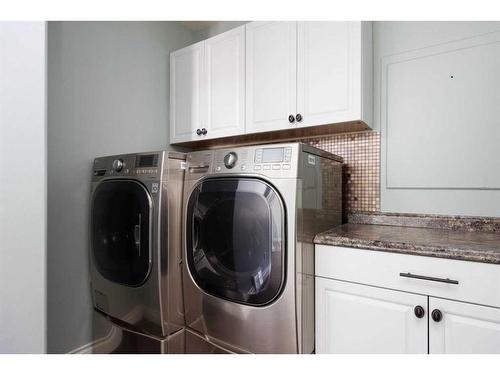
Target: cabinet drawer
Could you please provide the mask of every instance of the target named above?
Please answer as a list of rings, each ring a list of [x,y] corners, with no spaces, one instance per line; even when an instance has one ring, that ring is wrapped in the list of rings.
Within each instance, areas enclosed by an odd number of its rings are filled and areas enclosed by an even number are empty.
[[[324,245],[316,245],[315,258],[315,276],[347,281],[450,299],[492,306],[500,308],[500,265],[402,254]],[[417,276],[427,277],[432,279],[413,278]]]

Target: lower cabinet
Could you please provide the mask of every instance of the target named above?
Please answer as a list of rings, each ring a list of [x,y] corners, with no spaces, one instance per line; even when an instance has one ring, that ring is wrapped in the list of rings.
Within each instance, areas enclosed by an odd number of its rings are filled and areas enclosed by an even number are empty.
[[[392,353],[425,354],[428,350],[427,327],[427,296],[384,289],[317,277],[316,282],[316,353],[333,353],[337,354],[348,353],[362,354],[381,353]],[[424,314],[415,314],[415,310]]]
[[[336,354],[349,353],[382,353],[395,354],[399,353],[418,354],[430,353],[435,354],[449,353],[457,354],[478,353],[483,354],[500,353],[500,309],[399,291],[318,277],[316,277],[316,350],[317,354],[328,353]]]
[[[500,354],[500,309],[488,307],[472,304],[430,297],[429,302],[430,319],[429,320],[429,352],[439,354],[481,354],[485,353],[492,354]]]

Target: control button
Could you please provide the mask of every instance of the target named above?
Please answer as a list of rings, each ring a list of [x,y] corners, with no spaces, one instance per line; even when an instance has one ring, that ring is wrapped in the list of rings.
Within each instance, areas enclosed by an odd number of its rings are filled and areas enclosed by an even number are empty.
[[[221,166],[217,166],[216,169],[216,171],[221,171]]]
[[[117,159],[113,161],[112,166],[113,170],[117,172],[121,171],[123,169],[124,165],[124,161],[121,159]]]
[[[265,170],[270,170],[271,168],[271,166],[269,165],[264,165],[263,168]]]
[[[273,164],[272,167],[273,170],[277,170],[281,169],[281,165],[277,164]]]
[[[241,165],[241,170],[246,170],[246,165],[244,164]]]
[[[289,164],[283,164],[282,169],[285,170],[289,170],[291,167],[291,165]]]
[[[235,166],[238,158],[237,154],[234,152],[230,152],[224,156],[224,163],[226,167],[226,168],[231,169]]]
[[[262,167],[259,165],[255,165],[254,168],[254,170],[261,170]]]
[[[258,149],[257,151],[256,149],[255,156],[255,163],[261,163],[262,161],[263,150],[262,149]]]

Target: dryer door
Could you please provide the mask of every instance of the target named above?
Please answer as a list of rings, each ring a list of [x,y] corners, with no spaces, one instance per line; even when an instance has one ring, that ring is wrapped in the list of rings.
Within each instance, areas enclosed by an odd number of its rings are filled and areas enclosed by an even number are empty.
[[[262,180],[249,178],[217,178],[204,180],[195,188],[190,197],[187,210],[187,252],[186,256],[190,272],[194,280],[201,289],[210,294],[240,303],[252,305],[263,305],[272,301],[279,293],[284,283],[285,273],[285,211],[281,198],[272,186]]]
[[[128,180],[108,180],[98,185],[93,195],[92,208],[91,240],[93,260],[97,269],[102,276],[111,281],[130,286],[138,286],[145,282],[150,272],[152,255],[150,246],[152,203],[149,193],[143,185],[136,181]]]

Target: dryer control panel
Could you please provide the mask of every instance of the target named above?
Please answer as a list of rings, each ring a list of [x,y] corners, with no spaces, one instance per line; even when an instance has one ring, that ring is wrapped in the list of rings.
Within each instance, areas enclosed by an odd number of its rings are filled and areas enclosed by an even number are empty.
[[[214,150],[213,164],[211,170],[212,173],[218,173],[263,174],[272,177],[293,177],[297,174],[298,156],[299,151],[297,144],[282,144],[284,145],[254,146],[242,147],[231,149]]]
[[[152,152],[154,153],[136,154],[127,154],[112,156],[102,157],[94,159],[93,172],[93,181],[99,180],[105,177],[122,178],[134,178],[155,179],[160,179],[162,172],[162,152]]]

